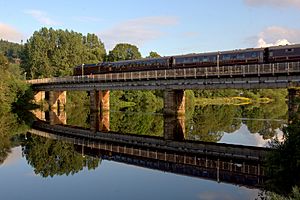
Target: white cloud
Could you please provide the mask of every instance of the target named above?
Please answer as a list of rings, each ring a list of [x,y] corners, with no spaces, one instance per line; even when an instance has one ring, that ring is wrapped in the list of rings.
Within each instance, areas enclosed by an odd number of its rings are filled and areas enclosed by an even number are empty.
[[[7,40],[12,42],[16,42],[18,43],[23,39],[24,35],[19,31],[15,28],[11,26],[0,22],[0,38],[4,40]]]
[[[273,43],[268,43],[261,38],[259,38],[259,39],[256,46],[259,47],[265,47],[274,46],[283,45],[287,45],[292,44],[286,39],[282,39],[278,40]]]
[[[59,23],[55,21],[49,17],[48,17],[47,13],[40,10],[27,10],[23,12],[30,15],[31,15],[31,16],[44,25],[50,25],[48,26],[54,25],[58,25]]]
[[[99,37],[103,40],[105,44],[108,49],[112,49],[117,43],[128,43],[140,46],[144,44],[144,43],[148,41],[157,39],[161,37],[166,34],[162,29],[167,26],[172,26],[177,25],[178,21],[176,17],[159,16],[152,17],[148,17],[136,19],[125,21],[112,27],[112,28],[99,33]]]
[[[245,4],[251,6],[257,7],[262,6],[266,6],[281,7],[279,8],[286,7],[295,7],[300,8],[300,0],[244,0]]]
[[[283,45],[295,43],[299,43],[300,41],[300,29],[294,29],[276,26],[270,26],[272,27],[268,27],[261,32],[255,37],[256,39],[256,46],[259,47],[263,47],[277,45]]]

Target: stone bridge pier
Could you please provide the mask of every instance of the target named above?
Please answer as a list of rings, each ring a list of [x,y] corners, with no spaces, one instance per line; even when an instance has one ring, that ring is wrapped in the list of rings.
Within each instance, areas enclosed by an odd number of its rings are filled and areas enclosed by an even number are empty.
[[[34,98],[34,102],[37,104],[45,100],[45,93],[47,92],[43,91],[38,91],[36,92],[35,93]]]
[[[67,94],[66,91],[49,91],[49,105],[50,109],[55,109],[55,108],[59,109],[63,109],[66,103]]]
[[[103,91],[93,90],[91,91],[90,92],[90,127],[91,131],[95,132],[98,131],[109,131],[110,129],[110,111],[109,113],[110,105],[110,91],[106,90]]]
[[[164,115],[168,116],[177,115],[184,115],[185,113],[185,94],[184,90],[165,90],[164,93]]]
[[[45,111],[38,109],[31,111],[37,119],[44,121],[46,121],[46,116]]]
[[[101,112],[93,111],[90,114],[90,129],[92,132],[103,131],[101,132],[106,132],[110,131],[110,112],[108,111]]]
[[[300,105],[300,88],[289,88],[288,91],[288,110],[289,120],[289,124],[291,124],[295,122],[300,121],[300,109],[299,111]]]
[[[90,107],[91,111],[100,111],[98,110],[102,111],[100,112],[109,111],[110,107],[110,91],[108,90],[101,91],[97,90],[94,90],[90,91]]]
[[[64,110],[54,109],[55,110],[50,110],[48,114],[49,114],[49,119],[50,125],[54,125],[61,124],[63,125],[67,124],[67,116],[65,111]]]
[[[170,140],[181,141],[185,139],[185,115],[177,115],[179,116],[172,115],[174,116],[165,116],[164,119],[164,139],[166,140]]]

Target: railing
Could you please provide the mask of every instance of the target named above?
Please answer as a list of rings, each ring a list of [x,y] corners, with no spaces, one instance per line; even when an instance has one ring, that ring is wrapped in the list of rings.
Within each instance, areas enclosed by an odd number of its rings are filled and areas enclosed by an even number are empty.
[[[287,63],[281,63],[259,64],[243,65],[225,66],[215,67],[217,66],[174,69],[159,70],[147,71],[125,72],[119,73],[113,73],[90,75],[77,76],[59,77],[47,78],[30,80],[26,81],[31,84],[35,84],[68,83],[79,83],[102,82],[129,81],[147,80],[176,79],[191,79],[191,78],[195,79],[229,77],[237,77],[258,76],[262,76],[289,75],[297,73],[300,73],[300,62],[291,62]]]

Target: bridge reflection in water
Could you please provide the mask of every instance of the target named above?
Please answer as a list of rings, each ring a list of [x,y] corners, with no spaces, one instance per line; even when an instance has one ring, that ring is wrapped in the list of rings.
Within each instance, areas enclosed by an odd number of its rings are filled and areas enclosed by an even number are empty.
[[[213,180],[219,182],[224,182],[243,186],[259,188],[264,183],[265,175],[263,168],[263,162],[266,155],[269,150],[265,148],[236,145],[190,141],[184,139],[184,118],[174,117],[165,118],[164,127],[164,136],[160,137],[129,135],[120,134],[109,131],[109,124],[105,124],[103,119],[108,117],[99,114],[91,115],[91,120],[94,116],[96,122],[102,122],[102,125],[97,124],[88,129],[65,125],[66,119],[66,115],[61,113],[56,113],[52,111],[49,115],[50,119],[50,123],[39,120],[35,122],[29,133],[53,139],[62,140],[76,145],[77,150],[84,154],[129,164],[168,172]],[[99,127],[103,129],[103,131],[99,130]],[[96,119],[100,117],[101,120]],[[91,124],[95,122],[91,121]]]

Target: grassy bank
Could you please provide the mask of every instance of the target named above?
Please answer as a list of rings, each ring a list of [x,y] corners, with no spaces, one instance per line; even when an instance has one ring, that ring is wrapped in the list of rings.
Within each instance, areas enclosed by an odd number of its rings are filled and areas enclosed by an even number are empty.
[[[252,99],[244,97],[216,97],[214,98],[195,98],[195,104],[198,105],[242,105],[258,103],[269,103],[273,101],[273,100],[268,98],[264,98]]]

